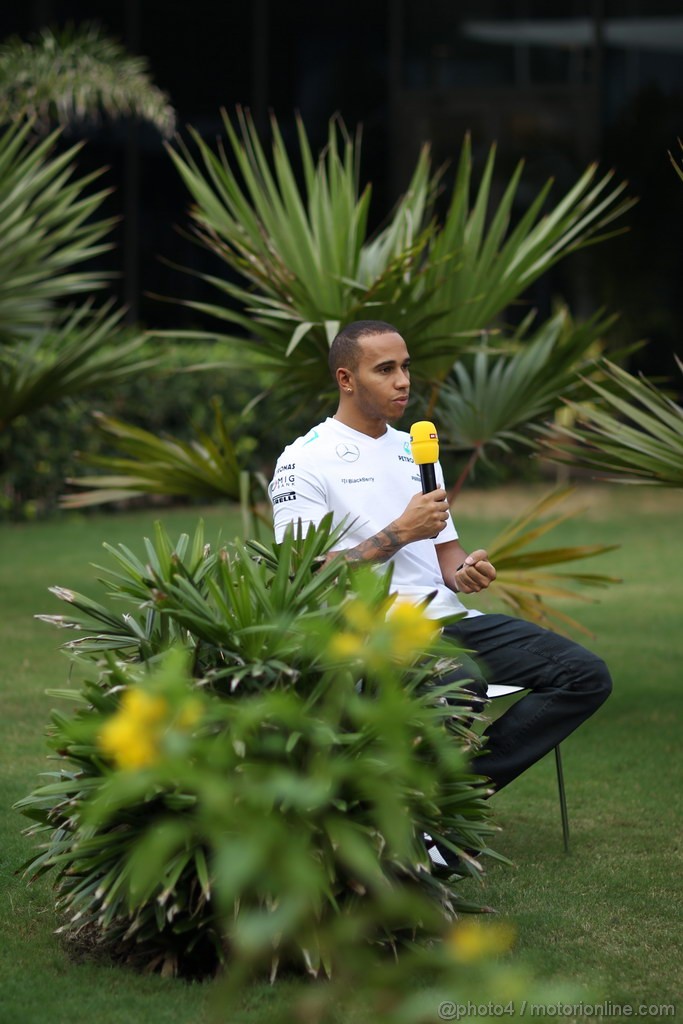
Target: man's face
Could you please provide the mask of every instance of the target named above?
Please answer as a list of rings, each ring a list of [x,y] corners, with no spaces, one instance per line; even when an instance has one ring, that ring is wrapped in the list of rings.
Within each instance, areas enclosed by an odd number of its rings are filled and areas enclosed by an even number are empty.
[[[404,340],[396,332],[367,336],[359,340],[360,357],[357,368],[352,373],[355,402],[358,409],[365,417],[392,422],[400,418],[406,407],[410,391],[409,354]]]

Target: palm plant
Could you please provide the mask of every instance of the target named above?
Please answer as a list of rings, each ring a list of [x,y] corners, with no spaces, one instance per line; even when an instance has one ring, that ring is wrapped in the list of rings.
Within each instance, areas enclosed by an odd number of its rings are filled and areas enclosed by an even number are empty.
[[[93,304],[92,293],[107,286],[108,273],[82,267],[109,248],[106,237],[112,225],[112,219],[95,217],[108,191],[88,192],[88,186],[98,177],[97,173],[74,179],[74,159],[80,147],[74,146],[56,155],[52,153],[58,132],[39,142],[30,137],[31,123],[7,127],[0,135],[0,430],[20,415],[33,413],[38,407],[108,384],[149,364],[138,355],[143,339],[119,327],[120,317],[107,302],[98,310]]]
[[[243,535],[258,539],[263,528],[270,529],[272,522],[267,494],[268,482],[259,471],[250,472],[242,467],[223,415],[220,402],[216,397],[213,401],[214,422],[212,434],[197,428],[191,442],[172,437],[158,437],[152,432],[98,412],[92,414],[96,430],[105,443],[118,450],[119,455],[77,453],[77,458],[91,466],[107,470],[104,474],[67,479],[67,483],[85,490],[63,494],[59,504],[66,509],[76,509],[116,501],[125,501],[150,495],[189,499],[193,501],[220,499],[240,503]]]
[[[508,454],[515,446],[531,446],[533,426],[555,412],[559,395],[572,395],[582,390],[581,370],[592,370],[596,353],[600,351],[601,339],[612,320],[595,316],[582,324],[574,324],[565,309],[533,331],[528,331],[533,317],[528,317],[503,348],[500,343],[495,347],[485,337],[474,352],[462,355],[440,388],[433,415],[438,422],[441,441],[445,449],[469,453],[468,461],[449,493],[451,502],[455,500],[465,482],[471,477],[479,460],[490,460],[490,449]]]
[[[603,361],[605,376],[610,389],[594,381],[586,382],[595,403],[569,403],[574,415],[574,425],[559,425],[541,430],[540,452],[543,456],[557,462],[580,466],[600,472],[610,482],[683,487],[683,408],[648,380],[634,376],[610,361]],[[677,359],[679,369],[683,370],[683,364]]]
[[[51,323],[37,330],[30,338],[18,343],[5,345],[0,352],[0,432],[21,415],[29,415],[43,406],[55,404],[84,392],[111,387],[120,379],[154,364],[152,359],[140,359],[139,352],[143,338],[119,327],[124,312],[113,310],[111,301],[95,310],[90,300],[81,306],[55,313]]]
[[[103,112],[110,117],[135,116],[153,123],[165,136],[174,130],[175,116],[166,94],[151,83],[145,58],[129,55],[118,42],[108,37],[94,23],[57,30],[46,28],[28,42],[14,36],[0,45],[0,124],[29,118],[39,130],[45,132],[56,123],[62,126],[85,120],[97,120]]]
[[[327,147],[316,164],[302,123],[298,124],[302,183],[301,187],[275,120],[271,162],[248,115],[238,113],[238,129],[223,115],[231,158],[222,147],[216,155],[196,132],[197,159],[184,144],[169,152],[196,203],[192,211],[196,238],[227,265],[229,276],[201,275],[224,296],[223,303],[187,302],[192,309],[222,322],[227,333],[211,333],[228,347],[230,363],[215,362],[210,368],[250,366],[267,385],[252,401],[266,396],[284,416],[303,405],[330,403],[327,363],[328,346],[342,322],[364,317],[385,319],[396,324],[409,341],[415,378],[428,388],[427,415],[436,418],[445,448],[469,453],[467,462],[450,494],[453,500],[479,460],[519,442],[530,443],[531,427],[556,409],[560,394],[581,394],[580,372],[589,373],[611,319],[597,315],[577,325],[564,310],[537,326],[531,313],[516,331],[504,332],[496,322],[506,307],[563,255],[607,235],[603,230],[632,204],[606,176],[598,180],[592,166],[553,210],[545,211],[550,182],[511,228],[522,167],[518,166],[495,211],[489,210],[495,155],[492,149],[472,204],[472,164],[469,142],[465,140],[449,206],[442,225],[433,217],[433,202],[441,177],[431,172],[428,151],[423,149],[407,190],[385,228],[371,239],[366,236],[370,188],[359,189],[359,145],[336,120],[330,122]],[[510,553],[508,570],[521,573],[537,600],[513,603],[515,609],[547,623],[550,617],[540,593],[548,594],[548,582]],[[91,490],[65,499],[70,506],[109,499],[111,478],[90,476],[81,482]],[[186,493],[190,478],[167,458],[163,471],[165,492]],[[117,470],[116,491],[135,490],[140,479],[125,462],[90,460]],[[159,445],[152,440],[135,454],[161,470]],[[197,492],[204,493],[204,482],[196,476]],[[207,336],[207,332],[190,331],[185,336]],[[248,336],[235,337],[235,327]]]
[[[569,402],[574,423],[538,430],[543,436],[539,446],[542,455],[552,461],[583,467],[600,472],[610,482],[678,487],[683,486],[683,409],[663,391],[642,377],[636,377],[612,362],[604,361],[606,387],[594,380],[586,381],[592,401],[580,404]],[[673,154],[668,155],[678,176],[683,180],[683,169]],[[683,363],[676,357],[679,369],[683,371]]]
[[[29,122],[8,127],[0,135],[0,211],[2,215],[2,244],[0,248],[0,334],[3,344],[16,341],[46,324],[58,300],[67,299],[104,288],[108,275],[94,269],[74,271],[112,247],[105,239],[114,224],[113,219],[94,219],[109,190],[88,193],[87,188],[100,176],[101,171],[74,179],[75,158],[81,146],[75,145],[58,154],[53,153],[59,131],[38,142],[30,137],[31,126]]]
[[[53,590],[69,607],[65,615],[43,617],[77,635],[65,646],[86,671],[81,689],[54,693],[76,702],[76,715],[54,714],[50,743],[61,765],[52,778],[19,804],[41,845],[26,867],[33,877],[55,870],[64,931],[74,936],[84,930],[138,962],[167,972],[208,968],[229,954],[236,963],[250,950],[273,962],[295,958],[313,975],[331,971],[336,938],[351,926],[357,939],[393,945],[422,931],[443,931],[457,911],[472,908],[454,884],[458,874],[480,875],[482,865],[465,852],[471,846],[486,849],[491,833],[483,780],[471,775],[462,755],[478,747],[453,684],[448,704],[428,686],[438,662],[445,667],[459,652],[433,632],[419,612],[395,628],[385,616],[390,579],[372,572],[353,572],[343,562],[322,563],[338,537],[327,521],[304,537],[290,533],[280,546],[236,543],[212,553],[201,531],[174,544],[159,526],[142,559],[125,548],[109,549],[117,568],[103,570],[106,604],[62,588]],[[421,840],[426,831],[461,855],[463,866],[450,881],[433,873]],[[166,659],[169,647],[184,651],[175,668]]]
[[[108,475],[86,476],[67,481],[92,490],[64,496],[62,506],[66,508],[78,508],[152,494],[199,499],[225,498],[240,501],[244,472],[239,466],[236,453],[220,410],[217,400],[214,404],[214,437],[198,430],[196,441],[186,442],[171,438],[159,438],[150,432],[101,413],[94,413],[94,421],[101,436],[120,451],[124,457],[91,454],[86,457],[88,464],[111,471]]]
[[[610,174],[597,178],[596,167],[590,167],[554,208],[546,209],[551,182],[546,183],[515,225],[511,226],[523,165],[518,165],[495,211],[489,208],[496,153],[492,148],[473,202],[470,141],[464,143],[447,212],[441,225],[433,215],[433,203],[441,175],[432,173],[427,148],[422,151],[409,186],[386,226],[372,239],[366,233],[371,190],[359,188],[359,145],[337,121],[330,122],[327,147],[316,164],[302,123],[298,124],[302,187],[286,150],[277,123],[273,120],[272,162],[268,159],[251,119],[240,111],[238,129],[223,115],[231,159],[221,145],[217,154],[194,132],[198,158],[183,144],[169,152],[193,199],[192,216],[196,238],[229,268],[229,278],[200,274],[224,296],[221,303],[188,302],[189,306],[227,325],[226,332],[212,332],[231,341],[236,362],[261,368],[272,384],[267,392],[288,411],[312,395],[330,397],[325,358],[331,340],[341,323],[364,318],[384,319],[396,324],[410,343],[416,379],[431,384],[442,381],[469,340],[496,326],[496,318],[543,273],[566,254],[608,236],[604,229],[633,203],[622,196],[624,185],[612,186]],[[248,337],[233,335],[239,327]]]
[[[576,631],[589,635],[589,631],[576,619],[552,605],[551,601],[569,599],[587,601],[591,599],[576,589],[577,586],[598,589],[621,581],[616,577],[582,571],[558,571],[558,566],[597,556],[615,549],[616,545],[587,545],[557,548],[539,548],[536,542],[577,513],[573,512],[557,512],[556,508],[572,493],[572,488],[560,488],[540,499],[504,528],[488,545],[489,556],[497,569],[496,594],[512,613],[558,632]]]

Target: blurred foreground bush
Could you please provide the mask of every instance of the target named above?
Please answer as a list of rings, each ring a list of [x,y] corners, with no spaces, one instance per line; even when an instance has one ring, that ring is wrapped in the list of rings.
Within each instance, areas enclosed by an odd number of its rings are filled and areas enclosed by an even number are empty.
[[[64,933],[103,945],[124,960],[166,973],[207,974],[223,962],[235,971],[276,970],[281,962],[316,976],[333,973],[338,951],[363,943],[387,950],[447,932],[459,911],[475,909],[456,891],[458,877],[481,875],[482,865],[467,850],[489,850],[490,825],[485,781],[470,772],[467,761],[479,745],[457,686],[435,689],[431,681],[461,655],[414,606],[391,607],[390,575],[351,569],[342,561],[323,562],[336,540],[328,521],[304,538],[289,535],[280,546],[234,543],[214,552],[204,545],[202,530],[173,544],[160,527],[141,560],[125,548],[111,549],[117,569],[104,571],[106,604],[58,587],[53,592],[70,606],[65,615],[43,617],[76,635],[64,646],[85,671],[81,687],[52,694],[75,701],[76,714],[53,713],[50,738],[57,769],[18,807],[32,819],[39,847],[26,866],[32,878],[54,870]],[[426,852],[423,834],[428,833],[461,857],[459,870],[439,878]]]

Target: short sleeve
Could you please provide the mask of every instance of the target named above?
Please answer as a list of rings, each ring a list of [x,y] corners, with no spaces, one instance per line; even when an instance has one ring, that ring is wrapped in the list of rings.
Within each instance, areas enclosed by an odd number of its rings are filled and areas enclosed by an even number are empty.
[[[281,542],[288,525],[300,521],[305,532],[310,524],[318,525],[324,516],[330,511],[324,486],[315,473],[301,458],[290,450],[286,450],[278,461],[273,478],[269,487],[269,494],[273,507],[273,519],[276,542]]]

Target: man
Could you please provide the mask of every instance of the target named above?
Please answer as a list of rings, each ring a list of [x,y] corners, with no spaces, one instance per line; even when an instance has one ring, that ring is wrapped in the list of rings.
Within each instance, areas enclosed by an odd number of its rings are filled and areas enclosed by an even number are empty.
[[[410,389],[410,359],[405,342],[394,326],[380,321],[357,321],[340,330],[329,351],[330,368],[340,390],[337,412],[286,448],[279,460],[270,489],[276,538],[280,541],[288,525],[301,519],[304,530],[333,510],[335,526],[343,521],[352,524],[338,546],[348,562],[394,563],[392,588],[404,598],[418,602],[434,594],[425,614],[437,619],[460,612],[465,616],[444,630],[476,658],[474,690],[485,695],[487,683],[523,686],[530,691],[486,730],[486,751],[476,759],[476,772],[488,777],[498,791],[565,738],[603,703],[611,691],[611,678],[603,661],[576,643],[520,619],[464,608],[458,595],[479,593],[496,579],[496,571],[483,548],[466,553],[452,523],[440,465],[436,466],[438,489],[423,495],[419,475],[410,453],[409,435],[391,427],[406,410]],[[471,663],[461,677],[473,675]]]

